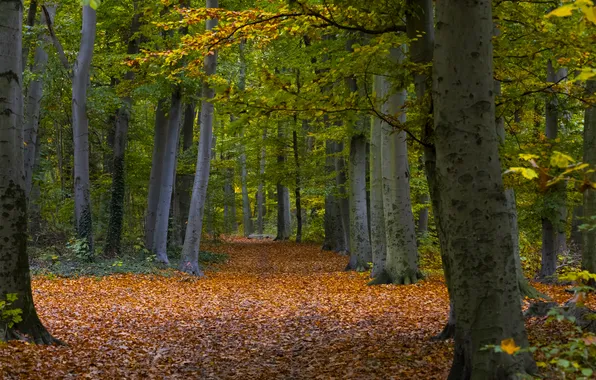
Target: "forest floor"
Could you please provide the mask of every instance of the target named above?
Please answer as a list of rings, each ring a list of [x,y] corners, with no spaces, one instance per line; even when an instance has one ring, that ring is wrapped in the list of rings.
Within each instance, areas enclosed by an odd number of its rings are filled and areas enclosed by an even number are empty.
[[[206,245],[204,249],[229,254],[229,261],[208,272],[206,278],[198,279],[177,273],[169,276],[149,274],[120,274],[103,277],[62,278],[34,277],[33,290],[39,315],[51,333],[65,342],[66,346],[39,347],[21,342],[0,345],[0,379],[65,379],[76,378],[117,379],[121,378],[250,379],[446,379],[452,356],[452,341],[437,342],[430,339],[440,331],[448,313],[448,297],[442,278],[432,276],[417,284],[406,286],[367,286],[368,275],[344,271],[348,258],[322,251],[316,245],[240,240],[215,246]],[[540,287],[561,302],[568,297],[562,287]],[[530,334],[537,338],[549,336],[541,324],[529,323]]]

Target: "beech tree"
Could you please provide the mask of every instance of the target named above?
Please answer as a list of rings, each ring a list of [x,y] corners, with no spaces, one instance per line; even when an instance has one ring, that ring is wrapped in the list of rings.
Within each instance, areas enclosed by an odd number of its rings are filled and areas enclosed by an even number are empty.
[[[14,299],[9,308],[20,312],[7,323],[0,324],[0,341],[15,339],[25,339],[27,334],[37,344],[50,344],[59,342],[50,335],[38,317],[33,301],[27,247],[27,200],[25,188],[24,163],[24,142],[22,112],[23,108],[22,83],[22,29],[23,3],[3,0],[0,4],[0,43],[2,50],[0,57],[0,128],[0,206],[3,210],[0,222],[0,294],[1,300]]]
[[[513,356],[482,350],[486,344],[496,344],[510,338],[523,347],[528,345],[521,309],[521,303],[516,273],[510,222],[501,174],[497,136],[495,127],[492,37],[492,6],[490,1],[467,2],[445,1],[437,4],[437,25],[433,72],[433,89],[437,180],[441,188],[440,199],[441,230],[448,237],[446,251],[450,267],[451,294],[455,311],[455,344],[454,359],[449,379],[473,378],[516,378],[517,374],[533,370],[534,364],[529,353]]]

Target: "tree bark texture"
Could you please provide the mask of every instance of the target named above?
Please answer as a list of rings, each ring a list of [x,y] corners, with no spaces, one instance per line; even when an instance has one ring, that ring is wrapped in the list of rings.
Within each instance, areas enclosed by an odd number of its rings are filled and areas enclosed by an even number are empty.
[[[387,252],[386,247],[385,224],[385,220],[383,208],[383,196],[382,157],[381,150],[383,135],[381,119],[374,116],[371,125],[370,152],[370,220],[372,259],[372,264],[371,277],[375,278],[381,274],[385,267]],[[386,88],[382,76],[374,76],[373,93],[377,99],[383,99],[386,95]],[[380,101],[377,101],[377,107],[380,107]]]
[[[290,203],[289,200],[289,189],[282,183],[281,179],[279,179],[276,186],[277,190],[277,234],[275,240],[288,240],[291,235]],[[285,126],[280,123],[278,125],[278,137],[279,141],[277,161],[279,166],[277,169],[281,171],[286,163],[285,144]]]
[[[156,107],[155,114],[155,122],[153,146],[152,161],[148,193],[148,203],[145,221],[145,247],[150,251],[154,250],[155,223],[157,214],[157,209],[159,202],[161,184],[164,167],[164,155],[166,147],[166,137],[168,124],[165,109],[166,99],[160,99]]]
[[[89,254],[93,253],[93,235],[90,190],[89,167],[89,130],[86,106],[87,102],[87,89],[90,79],[90,70],[96,32],[96,11],[89,6],[83,6],[82,29],[79,52],[74,67],[72,89],[72,113],[74,156],[74,178],[75,216],[76,229],[78,237],[87,241]]]
[[[155,224],[153,244],[153,252],[156,256],[157,261],[164,264],[169,264],[169,260],[167,254],[168,230],[174,183],[179,134],[180,130],[182,113],[182,102],[180,89],[176,88],[172,93],[171,100],[167,122],[167,130],[165,136],[165,144],[163,154],[162,173],[160,179],[159,199],[157,204]]]
[[[264,232],[265,204],[265,196],[264,183],[265,179],[266,157],[266,149],[265,144],[267,132],[264,129],[263,133],[262,146],[260,155],[259,181],[256,200],[257,202],[257,218],[256,222],[257,226],[257,233],[261,236]]]
[[[596,106],[591,106],[585,110],[584,127],[584,162],[590,164],[593,168],[596,164]],[[596,229],[583,231],[582,268],[596,274]],[[587,223],[594,223],[593,217],[596,216],[596,189],[588,187],[584,192],[583,197],[584,216]],[[587,83],[588,92],[593,95],[596,91],[596,81],[592,80]],[[589,179],[592,183],[596,183],[596,177],[595,173],[591,173]]]
[[[212,100],[215,95],[215,90],[205,81],[202,86],[202,94],[204,99],[201,106],[200,133],[196,170],[191,200],[191,204],[180,266],[182,271],[198,276],[204,275],[198,263],[205,203],[209,178],[213,133],[214,106]],[[206,57],[204,63],[204,68],[206,75],[215,75],[217,66],[217,50]],[[217,25],[217,19],[208,19],[206,23],[206,30],[213,30]],[[206,0],[206,8],[218,8],[218,0]]]
[[[375,279],[376,283],[410,284],[415,282],[421,277],[418,267],[418,257],[414,218],[410,193],[408,156],[406,135],[405,131],[394,131],[392,126],[382,121],[382,138],[381,145],[383,200],[383,208],[385,220],[387,259],[383,273]],[[406,119],[405,103],[407,94],[405,89],[400,89],[392,93],[392,84],[384,79],[383,81],[384,91],[389,97],[382,108],[382,113],[396,116],[400,123],[405,123]],[[393,63],[398,64],[403,60],[403,52],[394,47],[391,51],[391,58]]]
[[[565,226],[566,220],[565,194],[566,182],[562,181],[550,187],[544,195],[543,206],[542,230],[541,267],[538,277],[541,281],[549,282],[553,281],[556,271],[558,255],[566,250]],[[545,108],[545,133],[548,140],[556,140],[558,133],[558,125],[559,121],[558,112],[558,101],[555,94],[549,94],[546,101]],[[547,82],[555,83],[561,79],[561,73],[557,73],[553,67],[552,62],[549,60],[547,64]]]
[[[521,311],[521,303],[517,279],[511,228],[501,175],[495,120],[491,38],[493,28],[491,2],[487,0],[472,2],[447,0],[437,3],[437,31],[434,56],[434,112],[436,159],[436,179],[440,187],[439,202],[442,228],[447,245],[446,250],[450,267],[451,295],[454,306],[456,321],[454,358],[449,379],[512,379],[534,366],[530,354],[520,354],[513,356],[481,349],[487,344],[498,345],[504,339],[512,338],[518,346],[527,347],[528,343]]]
[[[34,58],[32,72],[35,76],[31,81],[27,90],[25,121],[24,130],[25,142],[25,188],[28,198],[32,189],[33,175],[35,167],[35,158],[37,154],[37,148],[38,132],[40,117],[41,103],[43,92],[43,80],[48,60],[48,55],[46,51],[47,43],[47,37],[44,32],[39,38],[40,42],[36,48]],[[41,18],[41,24],[53,23],[56,11],[56,5],[46,5],[50,19],[46,21],[46,14],[42,11]],[[33,7],[34,0],[31,5]]]
[[[22,321],[9,328],[5,323],[0,324],[0,341],[15,339],[25,339],[25,333],[36,343],[49,344],[57,342],[47,331],[37,315],[33,301],[27,249],[27,201],[25,189],[22,111],[23,107],[22,86],[22,28],[23,2],[1,1],[0,6],[0,89],[0,207],[2,211],[0,222],[0,299],[5,300],[6,294],[16,294],[17,300],[9,307],[21,310]]]

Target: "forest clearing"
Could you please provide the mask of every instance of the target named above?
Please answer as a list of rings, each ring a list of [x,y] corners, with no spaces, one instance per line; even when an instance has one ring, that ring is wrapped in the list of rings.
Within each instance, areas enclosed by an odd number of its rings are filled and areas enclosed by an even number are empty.
[[[317,245],[237,239],[217,246],[206,245],[205,249],[229,253],[229,261],[207,272],[202,280],[181,273],[169,276],[128,274],[97,278],[91,277],[52,279],[40,277],[33,282],[35,300],[40,316],[54,335],[69,345],[41,347],[19,342],[0,347],[0,365],[3,379],[133,378],[276,379],[442,379],[447,376],[453,353],[451,342],[431,340],[441,329],[450,307],[447,291],[441,276],[433,276],[416,284],[400,287],[385,285],[375,287],[367,286],[367,274],[343,271],[349,259],[320,249]],[[557,337],[540,322],[529,320],[531,343],[547,344]],[[562,302],[569,298],[562,287],[544,286],[539,288]],[[558,334],[561,326],[552,326]]]
[[[0,379],[44,378],[349,379],[446,379],[451,380],[592,379],[596,378],[596,7],[593,0],[386,0],[0,0]]]

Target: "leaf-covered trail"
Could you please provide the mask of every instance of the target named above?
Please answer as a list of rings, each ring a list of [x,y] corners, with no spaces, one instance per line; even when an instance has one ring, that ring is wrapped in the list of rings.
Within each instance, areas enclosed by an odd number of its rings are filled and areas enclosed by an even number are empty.
[[[200,280],[185,276],[119,275],[102,278],[56,279],[34,279],[34,295],[40,316],[52,333],[68,343],[68,347],[41,347],[15,342],[0,347],[0,370],[2,379],[103,378],[297,379],[329,378],[388,379],[445,379],[451,360],[451,342],[430,342],[430,337],[440,331],[448,306],[446,291],[440,279],[429,279],[417,285],[367,287],[367,275],[342,272],[348,258],[321,251],[317,245],[240,241],[204,249],[230,254],[230,261]]]

